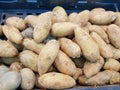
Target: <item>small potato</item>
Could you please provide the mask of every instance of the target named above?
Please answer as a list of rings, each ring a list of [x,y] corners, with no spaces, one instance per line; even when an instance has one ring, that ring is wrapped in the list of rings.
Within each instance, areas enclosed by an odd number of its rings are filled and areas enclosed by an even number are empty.
[[[32,90],[35,84],[35,74],[34,73],[31,69],[25,68],[23,69],[22,69],[20,73],[21,73],[21,77],[22,79],[21,84],[21,88],[25,90]]]
[[[32,26],[34,28],[38,22],[37,23],[38,19],[38,16],[33,15],[29,15],[25,17],[24,21],[28,24]]]
[[[90,16],[90,22],[92,22],[94,24],[104,25],[109,24],[115,20],[116,18],[116,16],[114,12],[110,11],[105,11],[105,9],[101,8],[96,8],[92,10],[91,9]]]
[[[61,22],[63,22],[68,21],[68,17],[66,11],[64,10],[65,9],[59,6],[55,6],[57,7],[53,8],[52,13],[53,13],[52,18],[52,23]]]
[[[20,69],[21,71],[23,67],[22,63],[18,62],[14,62],[10,65],[9,69],[12,71],[16,71],[20,72]]]
[[[16,17],[10,17],[6,19],[6,24],[14,27],[21,31],[25,29],[26,27],[26,23],[22,18]]]
[[[53,24],[51,33],[53,36],[60,37],[71,35],[73,34],[74,30],[74,29],[76,25],[70,22],[61,22]]]
[[[4,35],[3,34],[2,25],[0,25],[0,36]]]
[[[79,13],[78,14],[75,18],[73,22],[73,23],[77,24],[81,26],[86,26],[88,22],[89,18],[90,11],[89,10],[85,10]]]
[[[119,26],[120,28],[120,12],[116,12],[116,17],[117,17],[114,23],[115,24]]]
[[[113,56],[111,48],[107,45],[104,41],[97,33],[93,32],[90,34],[91,36],[98,45],[99,47],[101,56],[105,58],[111,58]]]
[[[64,89],[69,88],[75,86],[76,83],[74,79],[71,77],[67,75],[55,72],[50,72],[52,73],[48,73],[43,75],[38,78],[39,81],[38,81],[41,86],[45,88],[52,89]]]
[[[3,32],[7,38],[9,40],[17,44],[21,44],[23,39],[23,38],[19,30],[16,28],[12,26],[10,26],[4,25],[3,28]]]
[[[89,78],[94,75],[98,73],[103,66],[104,64],[104,60],[101,56],[100,58],[97,62],[93,63],[86,61],[84,65],[84,68],[83,68],[85,76],[88,78]]]
[[[0,78],[0,90],[16,90],[19,86],[21,82],[21,78],[20,74],[16,71],[10,71],[6,73]]]
[[[100,26],[96,25],[92,25],[88,27],[89,31],[91,32],[95,32],[107,43],[109,43],[109,41],[108,37],[106,33]]]
[[[120,65],[119,61],[118,61],[114,59],[110,58],[111,59],[108,59],[105,63],[103,68],[107,70],[109,70],[120,71]]]
[[[49,17],[48,13],[43,13],[39,15],[37,24],[36,25],[34,28],[33,35],[34,40],[38,43],[42,42],[48,35],[50,31],[52,24],[51,17]]]
[[[13,57],[17,55],[18,53],[17,49],[10,43],[12,42],[1,40],[0,41],[0,57]]]
[[[38,70],[39,75],[41,75],[47,72],[48,70],[51,66],[55,60],[55,58],[56,58],[59,51],[59,46],[60,48],[59,42],[55,40],[50,40],[41,50],[39,55],[37,64]]]
[[[29,28],[27,28],[23,31],[21,33],[24,39],[25,38],[33,38],[33,30],[30,26]]]
[[[81,68],[77,68],[76,71],[75,75],[73,77],[76,81],[79,77],[79,76],[83,74],[82,69]]]
[[[60,51],[59,52],[56,58],[54,63],[56,68],[62,73],[72,76],[74,76],[76,72],[77,69],[74,63],[64,52]]]
[[[27,38],[23,40],[23,44],[26,49],[33,51],[38,54],[39,54],[44,45],[45,44],[39,43],[41,44],[36,43],[33,39]]]
[[[29,68],[34,71],[37,71],[37,65],[38,59],[38,55],[33,52],[29,50],[25,50],[21,52],[19,56],[20,58],[21,63],[25,66]]]
[[[81,53],[81,50],[79,46],[71,40],[66,38],[61,38],[59,39],[60,45],[61,50],[62,50],[69,56],[73,58],[77,58],[80,57]]]
[[[112,24],[108,26],[108,30],[107,31],[110,41],[116,48],[120,48],[120,27],[116,26],[118,25]]]
[[[81,86],[82,85],[87,85],[86,82],[88,78],[84,75],[80,76],[79,75],[78,82]]]
[[[68,18],[70,22],[74,22],[75,19],[78,14],[79,13],[74,12],[72,13],[68,16]]]
[[[100,55],[98,46],[95,42],[86,31],[85,31],[81,28],[80,27],[76,27],[75,32],[74,30],[75,35],[75,39],[78,44],[81,48],[82,52],[85,57],[86,58],[88,58],[86,59],[92,62],[95,62],[100,59]]]
[[[8,67],[4,65],[0,65],[0,78],[6,73],[10,70],[9,69]]]

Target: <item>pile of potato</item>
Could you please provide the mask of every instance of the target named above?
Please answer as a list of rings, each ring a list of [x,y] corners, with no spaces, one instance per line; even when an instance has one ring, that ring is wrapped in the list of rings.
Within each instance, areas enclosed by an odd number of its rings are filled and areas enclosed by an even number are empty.
[[[89,10],[85,10],[79,13],[74,12],[68,15],[64,9],[60,6],[56,6],[52,11],[43,13],[37,16],[33,15],[27,15],[24,19],[17,17],[10,17],[6,19],[6,25],[0,25],[0,35],[5,36],[8,40],[0,40],[0,63],[1,61],[0,70],[0,90],[13,90],[18,88],[32,90],[33,88],[62,89],[74,87],[79,84],[80,85],[88,85],[97,86],[109,84],[120,84],[120,62],[118,61],[120,57],[120,12],[105,11],[105,9],[100,8],[96,8],[90,11]]]

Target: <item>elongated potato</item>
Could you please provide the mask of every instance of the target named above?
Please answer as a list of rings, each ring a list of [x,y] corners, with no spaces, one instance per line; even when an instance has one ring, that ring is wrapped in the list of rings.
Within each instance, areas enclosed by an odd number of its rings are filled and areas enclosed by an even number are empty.
[[[20,72],[20,69],[21,71],[23,67],[22,63],[18,62],[14,62],[10,65],[9,69],[12,71],[16,71]]]
[[[114,23],[115,24],[119,26],[120,28],[120,12],[116,12],[116,17],[117,17]]]
[[[25,68],[23,69],[22,69],[20,73],[21,73],[21,77],[22,79],[21,84],[21,88],[25,90],[32,90],[35,84],[35,74],[34,73],[31,69]]]
[[[36,52],[38,54],[39,54],[44,45],[45,44],[39,43],[41,44],[36,43],[33,39],[27,38],[23,40],[23,44],[26,49]]]
[[[103,68],[107,70],[109,70],[120,71],[120,65],[119,61],[118,61],[114,59],[110,58],[111,59],[108,59],[105,63]]]
[[[25,50],[21,52],[19,56],[20,58],[21,63],[25,66],[29,68],[34,71],[37,71],[37,65],[38,59],[38,55],[33,52],[29,50]]]
[[[23,39],[23,38],[19,30],[16,28],[12,26],[10,26],[4,25],[3,28],[3,32],[7,38],[9,40],[17,44],[21,44]]]
[[[30,26],[29,28],[27,28],[23,31],[21,33],[24,39],[25,38],[33,38],[33,30]]]
[[[97,33],[93,32],[90,34],[91,36],[95,41],[98,45],[99,47],[101,56],[105,58],[111,58],[113,54],[112,55],[112,50],[111,49],[104,41]]]
[[[75,18],[73,22],[74,23],[75,23],[81,26],[86,26],[88,22],[89,18],[89,14],[90,14],[89,10],[85,10],[79,13],[78,14]]]
[[[71,77],[67,75],[55,72],[50,72],[52,73],[48,73],[43,75],[38,78],[39,81],[38,81],[41,86],[45,88],[52,89],[64,89],[69,88],[75,86],[76,83],[74,79]]]
[[[0,36],[4,35],[3,34],[2,25],[0,25]]]
[[[42,42],[48,35],[50,31],[52,23],[51,18],[52,17],[48,17],[50,16],[46,13],[41,13],[43,14],[39,15],[37,24],[36,25],[34,28],[33,36],[34,40],[38,43]]]
[[[116,48],[120,48],[120,27],[116,26],[118,25],[112,24],[108,26],[108,30],[107,31],[110,41]]]
[[[84,68],[83,68],[85,76],[88,78],[89,78],[94,75],[98,73],[103,66],[104,64],[104,60],[101,56],[100,58],[97,62],[93,63],[86,61],[84,65]]]
[[[9,69],[8,67],[4,65],[0,65],[0,78],[6,73],[10,70]]]
[[[10,71],[6,73],[0,78],[0,90],[14,90],[18,88],[21,82],[21,78],[20,74],[16,71]]]
[[[76,69],[76,67],[74,63],[64,52],[60,51],[59,52],[55,60],[55,64],[54,62],[56,68],[62,73],[72,76],[75,75],[77,67]]]
[[[71,35],[73,34],[75,26],[76,25],[70,22],[60,22],[58,23],[53,24],[51,33],[52,33],[53,36],[60,37]]]
[[[100,55],[98,46],[86,31],[85,32],[82,28],[78,27],[77,27],[74,32],[75,34],[75,38],[77,43],[78,43],[82,50],[82,52],[86,59],[87,58],[89,61],[94,62],[95,62],[100,59]],[[94,50],[93,48],[94,46]]]
[[[41,75],[45,73],[46,73],[53,63],[54,62],[57,55],[59,51],[59,46],[60,48],[59,42],[55,40],[51,40],[42,48],[38,58],[38,64],[37,62],[38,71],[39,75]]]
[[[0,57],[13,57],[17,55],[18,53],[17,49],[11,44],[11,42],[7,41],[2,40],[4,41],[0,40]]]
[[[90,22],[92,22],[94,24],[98,24],[102,25],[109,24],[115,20],[116,18],[116,16],[114,12],[110,11],[105,11],[105,9],[101,8],[96,8],[92,10],[91,9],[90,16]]]
[[[38,16],[33,15],[29,15],[27,16],[26,16],[24,20],[25,20],[26,23],[30,25],[34,28],[36,25],[38,20]]]
[[[22,18],[16,17],[10,17],[6,19],[6,24],[14,27],[21,31],[25,29],[26,27],[26,23]]]
[[[69,56],[73,58],[77,58],[80,57],[81,53],[81,50],[79,46],[71,40],[66,38],[61,38],[59,39],[60,45],[61,50],[62,50]]]
[[[92,25],[88,27],[89,31],[91,32],[95,32],[107,43],[109,43],[109,41],[108,37],[106,33],[100,26],[96,25]]]
[[[52,17],[52,21],[53,23],[60,22],[64,22],[68,20],[67,14],[65,10],[63,10],[65,9],[59,6],[55,6],[57,7],[53,8],[52,13],[53,13]]]
[[[83,72],[81,68],[77,68],[76,72],[73,77],[76,81],[79,77],[80,76],[84,73]]]
[[[75,19],[78,14],[79,13],[74,12],[72,13],[68,16],[68,20],[71,22],[74,22]]]

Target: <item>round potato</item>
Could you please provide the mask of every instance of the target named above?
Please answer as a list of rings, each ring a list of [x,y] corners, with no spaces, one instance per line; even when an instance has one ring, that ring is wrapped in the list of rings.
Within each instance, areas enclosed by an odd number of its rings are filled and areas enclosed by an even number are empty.
[[[12,71],[16,71],[20,72],[20,69],[21,71],[23,67],[22,63],[18,62],[14,62],[10,65],[9,69]]]
[[[55,72],[50,72],[52,73],[48,73],[43,75],[38,78],[38,82],[42,87],[50,89],[64,89],[69,88],[75,86],[76,83],[74,79],[71,77],[67,75]]]
[[[10,17],[6,19],[6,24],[14,27],[20,30],[21,31],[25,29],[26,27],[26,23],[22,18],[16,17]]]
[[[20,73],[21,73],[22,80],[21,83],[21,88],[25,90],[32,90],[35,84],[35,75],[33,71],[27,68],[23,68],[25,69],[22,69]]]
[[[10,70],[9,69],[8,67],[4,65],[0,65],[0,78],[6,73]]]

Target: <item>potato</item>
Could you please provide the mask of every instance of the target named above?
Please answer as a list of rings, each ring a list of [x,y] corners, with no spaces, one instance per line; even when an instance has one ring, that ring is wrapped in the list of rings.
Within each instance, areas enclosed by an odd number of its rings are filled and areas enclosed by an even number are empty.
[[[83,68],[85,76],[88,78],[89,78],[94,75],[98,73],[103,66],[104,65],[104,61],[103,57],[100,57],[100,58],[97,62],[93,63],[86,61],[84,65],[84,68]]]
[[[0,40],[0,57],[13,57],[17,55],[18,53],[17,49],[8,41],[2,40]]]
[[[120,27],[116,26],[118,25],[112,24],[108,26],[108,30],[107,31],[110,41],[116,48],[120,48],[120,38],[119,40],[120,36]]]
[[[19,30],[16,28],[12,26],[10,26],[4,25],[3,28],[3,32],[7,38],[9,40],[17,44],[21,44],[23,39],[23,38]]]
[[[85,10],[83,11],[79,13],[78,12],[78,16],[77,14],[73,22],[74,23],[75,23],[81,26],[86,26],[88,22],[89,18],[89,14],[90,14],[89,10]]]
[[[36,25],[38,20],[38,16],[33,15],[29,15],[25,17],[24,21],[28,24],[30,25],[34,28]]]
[[[19,56],[20,58],[21,63],[25,66],[29,68],[34,71],[37,71],[37,65],[38,59],[38,55],[33,52],[29,50],[25,50],[21,52]]]
[[[112,55],[112,50],[111,49],[104,41],[97,33],[93,32],[90,34],[91,36],[98,45],[99,47],[101,56],[105,58],[111,58],[113,54]]]
[[[120,12],[116,12],[116,17],[117,17],[114,23],[115,24],[119,26],[120,28]]]
[[[33,38],[33,30],[30,26],[29,28],[27,28],[23,31],[21,33],[24,39],[25,38]]]
[[[109,43],[109,41],[108,37],[106,33],[100,26],[96,25],[90,25],[92,26],[88,26],[89,31],[91,32],[95,32],[107,43]]]
[[[30,69],[29,68],[26,68],[22,69],[20,73],[21,73],[22,80],[21,83],[21,88],[25,90],[32,90],[35,84],[35,76],[34,72]]]
[[[50,72],[52,73],[48,73],[43,75],[38,78],[39,81],[38,81],[40,85],[44,87],[44,88],[53,89],[64,89],[69,88],[75,86],[76,83],[74,79],[71,77],[70,76],[55,72]]]
[[[75,39],[77,43],[78,43],[81,48],[82,52],[85,57],[86,58],[88,58],[86,59],[92,62],[95,62],[100,59],[100,55],[98,46],[86,31],[85,31],[81,28],[80,27],[76,27],[75,32],[74,30],[75,35]],[[94,46],[94,50],[93,48]]]
[[[0,25],[0,36],[4,35],[3,34],[2,25]]]
[[[10,65],[9,69],[12,71],[16,71],[20,72],[20,69],[21,71],[23,67],[22,63],[18,62],[14,62]]]
[[[72,13],[68,16],[68,20],[71,22],[74,22],[75,19],[78,14],[79,13],[74,12]]]
[[[0,90],[14,90],[18,88],[21,82],[21,78],[20,74],[16,71],[10,71],[6,73],[0,78]]]
[[[79,75],[78,82],[81,86],[82,85],[87,85],[86,82],[88,78],[84,75],[80,76]]]
[[[101,29],[102,28],[106,33],[108,29],[108,25],[100,25]]]
[[[118,61],[114,59],[110,58],[111,59],[108,59],[105,63],[103,68],[107,70],[109,70],[120,71],[120,65],[119,61]]]
[[[76,72],[73,77],[76,81],[79,77],[79,76],[83,74],[83,72],[81,68],[77,68],[76,71]]]
[[[21,31],[25,29],[26,27],[26,23],[22,18],[16,17],[10,17],[6,19],[6,24],[14,27]]]
[[[52,24],[51,17],[48,17],[50,16],[46,13],[41,13],[43,14],[39,15],[37,24],[36,25],[34,28],[33,35],[34,40],[38,43],[42,42],[48,35],[50,31]]]
[[[60,45],[61,50],[62,50],[69,56],[73,58],[77,58],[80,57],[81,53],[81,50],[79,46],[71,40],[66,38],[61,38],[59,39]]]
[[[120,49],[118,49],[114,47],[111,45],[108,46],[112,49],[113,55],[113,57],[111,58],[115,59],[119,59],[120,57]]]
[[[77,69],[74,63],[64,52],[60,51],[59,52],[56,58],[54,63],[56,68],[62,73],[72,76],[74,76],[76,72]]]
[[[105,11],[105,9],[101,8],[96,8],[92,10],[91,9],[90,16],[90,22],[92,22],[94,24],[104,25],[109,24],[115,20],[116,18],[116,16],[114,12],[110,11]]]
[[[61,37],[65,36],[72,35],[74,31],[74,29],[76,25],[70,22],[61,22],[53,24],[51,34],[56,37]]]
[[[38,58],[38,64],[37,62],[38,71],[39,75],[41,75],[45,73],[46,73],[53,63],[54,62],[57,55],[59,51],[59,46],[60,48],[59,42],[55,40],[51,40],[42,48]]]
[[[0,78],[6,73],[10,70],[9,69],[8,67],[4,65],[0,65]]]
[[[52,17],[52,21],[53,23],[60,22],[64,22],[68,20],[68,17],[66,11],[64,10],[65,9],[59,6],[55,6],[57,7],[53,8],[52,13],[53,13]]]
[[[37,44],[39,43],[36,43],[33,39],[27,38],[23,40],[23,44],[26,49],[33,51],[38,54],[39,54],[44,45],[43,43]]]

